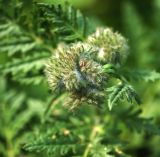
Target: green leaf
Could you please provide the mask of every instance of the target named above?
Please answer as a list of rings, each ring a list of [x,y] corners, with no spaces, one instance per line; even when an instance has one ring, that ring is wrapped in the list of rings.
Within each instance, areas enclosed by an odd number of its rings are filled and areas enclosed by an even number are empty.
[[[116,70],[114,65],[112,64],[105,64],[103,67],[103,68],[102,72],[110,74],[115,74]]]
[[[41,17],[44,17],[40,19],[44,22],[46,22],[50,25],[51,31],[55,36],[56,34],[57,39],[61,41],[69,42],[73,42],[79,40],[84,40],[87,35],[93,32],[94,28],[92,27],[92,23],[78,10],[66,3],[65,6],[59,5],[50,5],[42,3],[39,3],[37,4],[42,13]]]
[[[137,70],[139,69],[135,70],[124,71],[124,74],[123,75],[129,80],[138,81],[140,81],[151,82],[149,81],[153,82],[159,80],[160,80],[160,73],[159,73],[155,71],[141,69]]]
[[[117,101],[123,100],[125,98],[129,103],[133,103],[133,100],[135,100],[137,104],[140,104],[140,100],[136,92],[131,85],[129,85],[125,83],[120,83],[117,85],[109,88],[105,91],[109,92],[108,101],[108,106],[110,111],[114,105],[117,105],[115,104],[119,102]]]
[[[140,109],[136,109],[132,106],[128,108],[123,110],[123,111],[118,110],[116,113],[117,119],[126,125],[126,127],[132,130],[133,131],[141,132],[145,132],[151,134],[155,134],[160,135],[160,128],[155,124],[154,123],[153,118],[148,118],[142,117],[142,110]]]

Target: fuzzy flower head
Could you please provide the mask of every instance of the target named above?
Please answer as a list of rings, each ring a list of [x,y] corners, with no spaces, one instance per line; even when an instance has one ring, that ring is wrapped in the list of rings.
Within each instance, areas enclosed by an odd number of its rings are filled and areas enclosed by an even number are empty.
[[[94,51],[98,52],[98,49],[93,49],[90,45],[81,43],[77,43],[67,46],[63,44],[60,44],[56,50],[54,54],[49,60],[46,66],[45,72],[48,79],[48,82],[50,87],[53,91],[57,89],[62,89],[70,93],[70,98],[67,104],[71,103],[72,107],[72,108],[77,106],[84,102],[97,103],[98,99],[100,98],[97,98],[102,96],[103,86],[106,82],[107,78],[106,74],[102,73],[102,71],[103,65],[96,61],[94,59],[92,55]]]
[[[106,28],[98,28],[95,33],[94,33],[88,37],[87,42],[93,46],[95,46],[99,47],[99,50],[97,54],[95,54],[97,59],[103,63],[107,63],[118,64],[120,65],[125,61],[128,54],[128,48],[127,41],[123,36],[116,32],[113,32],[112,29]]]
[[[103,103],[105,99],[105,90],[108,78],[109,78],[108,74],[104,73],[104,68],[103,70],[104,65],[110,63],[116,65],[120,65],[125,59],[127,55],[128,49],[127,42],[125,38],[119,34],[114,32],[110,29],[98,28],[96,32],[88,37],[85,43],[79,42],[72,44],[67,45],[63,44],[59,44],[57,48],[52,56],[47,63],[45,71],[48,81],[50,88],[54,91],[58,89],[68,92],[68,100],[64,103],[72,109],[73,109],[82,104],[94,104],[98,105]]]

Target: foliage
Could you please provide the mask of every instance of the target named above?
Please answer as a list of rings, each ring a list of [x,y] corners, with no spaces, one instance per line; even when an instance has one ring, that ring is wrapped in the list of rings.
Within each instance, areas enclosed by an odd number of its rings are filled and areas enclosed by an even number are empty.
[[[4,82],[0,83],[0,97],[1,101],[0,108],[0,156],[5,157],[14,157],[18,156],[33,157],[39,156],[68,157],[117,157],[144,156],[137,152],[139,148],[152,151],[145,156],[152,157],[159,157],[159,148],[157,148],[160,131],[158,126],[159,118],[159,85],[160,73],[156,70],[147,70],[152,69],[159,68],[158,54],[159,48],[159,44],[154,44],[158,42],[159,22],[156,17],[159,15],[159,0],[153,1],[155,13],[153,19],[153,28],[144,23],[134,5],[128,2],[124,2],[122,11],[123,29],[122,29],[128,38],[128,42],[123,36],[109,28],[99,27],[92,21],[68,3],[58,5],[56,1],[53,5],[45,3],[34,3],[32,0],[28,1],[11,0],[11,3],[6,3],[9,1],[0,0],[0,68],[1,78]],[[47,78],[51,84],[52,93],[48,91]],[[75,65],[81,65],[76,70],[78,71],[75,76]],[[50,67],[44,71],[46,63]],[[60,58],[55,58],[57,53]],[[50,76],[46,75],[48,70]],[[80,75],[84,77],[78,79]],[[141,104],[136,106],[134,103]],[[68,108],[73,110],[69,112]],[[129,43],[130,49],[127,48]],[[80,103],[84,105],[76,105]],[[149,140],[145,140],[146,136]],[[148,83],[147,85],[142,82]]]
[[[8,157],[10,157],[15,156],[19,154],[21,150],[21,145],[24,144],[23,139],[24,141],[27,135],[26,131],[27,129],[28,131],[27,126],[34,117],[39,117],[40,119],[40,113],[43,109],[42,108],[42,102],[38,105],[39,109],[41,106],[41,110],[38,111],[34,106],[37,104],[35,100],[31,101],[36,103],[32,104],[30,99],[26,103],[25,101],[26,97],[25,93],[20,93],[20,94],[12,90],[7,92],[7,95],[3,93],[5,89],[5,88],[1,91],[0,92],[1,94],[0,99],[1,97],[0,110],[1,114],[0,115],[0,121],[1,125],[0,130],[0,139],[2,140],[0,144],[0,152],[1,156]],[[25,108],[23,109],[22,107],[24,104]],[[6,83],[4,82],[5,81],[1,82],[1,87],[2,83]]]
[[[122,83],[120,82],[119,84],[108,89],[107,90],[108,92],[112,92],[111,93],[110,95],[109,93],[108,104],[110,111],[115,103],[116,105],[117,101],[119,101],[121,99],[123,100],[125,96],[128,102],[133,103],[133,99],[134,100],[139,104],[140,104],[140,100],[137,94],[131,85],[125,84],[127,83]]]

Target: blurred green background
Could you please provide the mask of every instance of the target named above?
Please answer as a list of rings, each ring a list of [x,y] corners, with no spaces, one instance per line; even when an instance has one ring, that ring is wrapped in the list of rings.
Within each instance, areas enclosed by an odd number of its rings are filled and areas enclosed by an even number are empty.
[[[153,70],[154,69],[158,72],[160,72],[160,0],[94,0],[67,0],[74,6],[82,11],[86,15],[100,25],[111,27],[116,31],[120,32],[128,39],[130,47],[130,54],[126,64],[126,66],[133,69],[138,68],[149,69]],[[33,153],[28,154],[20,147],[24,138],[28,138],[27,131],[35,130],[37,121],[40,121],[39,118],[43,112],[45,104],[44,102],[48,101],[47,97],[48,95],[48,87],[43,85],[39,86],[18,86],[13,82],[11,82],[5,78],[1,77],[0,86],[0,103],[1,107],[0,112],[0,157],[13,157],[36,156],[40,156]],[[145,84],[143,82],[139,84],[132,82],[142,98],[143,103],[141,107],[143,110],[143,116],[153,117],[156,124],[160,126],[160,82]],[[134,157],[160,157],[160,137],[150,135],[134,133],[131,138],[130,145],[128,149]],[[55,4],[63,3],[65,0],[38,0],[41,2]],[[6,62],[6,56],[2,53],[0,56],[0,63],[2,64]],[[30,0],[26,0],[25,4],[29,6],[32,1]],[[13,89],[21,92],[21,96],[16,97],[17,93]],[[10,110],[15,110],[15,113],[19,113],[19,115],[16,114],[17,119]],[[10,1],[6,0],[6,6],[10,5]],[[24,107],[23,109],[19,108],[22,103]],[[26,94],[29,99],[25,100]],[[14,104],[11,109],[11,104]],[[9,128],[15,128],[12,130]]]

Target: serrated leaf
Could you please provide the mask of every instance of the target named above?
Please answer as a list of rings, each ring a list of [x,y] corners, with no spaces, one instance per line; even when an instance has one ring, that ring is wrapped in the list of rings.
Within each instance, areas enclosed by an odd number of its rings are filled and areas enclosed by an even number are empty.
[[[133,100],[135,100],[137,104],[140,104],[141,102],[136,92],[131,85],[129,85],[125,83],[119,83],[119,84],[108,89],[106,91],[110,93],[108,99],[108,106],[110,111],[114,105],[123,99],[126,98],[126,99],[129,103],[133,103]]]
[[[159,72],[143,69],[145,70],[141,69],[138,69],[140,70],[134,70],[126,71],[125,70],[124,75],[128,80],[141,81],[149,82],[149,81],[153,82],[159,80],[160,80],[160,74]]]

